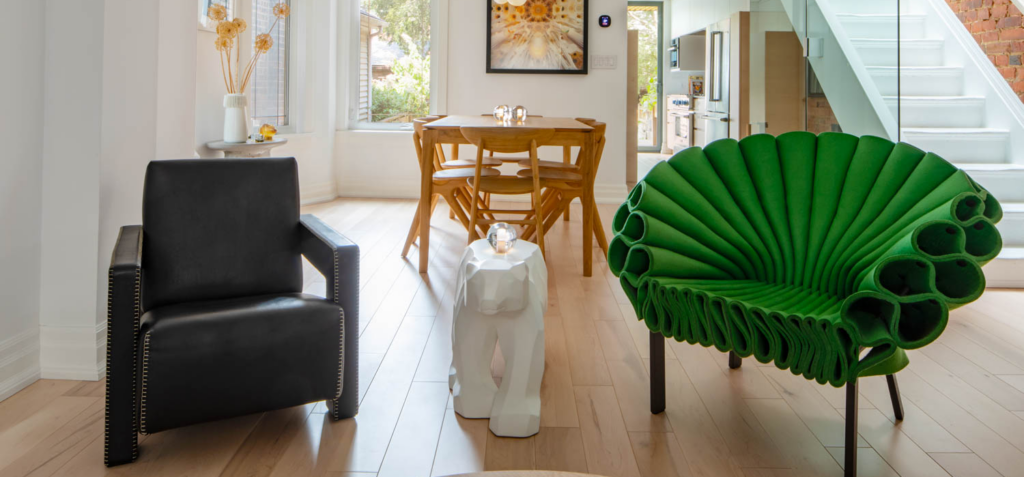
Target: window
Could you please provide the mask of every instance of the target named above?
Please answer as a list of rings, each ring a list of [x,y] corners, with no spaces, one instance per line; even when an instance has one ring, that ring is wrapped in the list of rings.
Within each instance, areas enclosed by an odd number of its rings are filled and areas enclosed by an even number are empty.
[[[410,123],[414,118],[428,115],[430,109],[431,67],[431,0],[360,0],[359,18],[360,38],[358,61],[358,89],[355,100],[356,122],[365,125],[378,125]]]
[[[292,15],[279,21],[271,33],[274,43],[272,48],[259,59],[254,70],[250,95],[252,120],[260,124],[271,124],[278,128],[290,125],[289,90],[289,38]],[[291,0],[253,0],[253,24],[250,29],[254,40],[257,35],[267,32],[277,19],[273,13],[273,6],[280,3],[292,4]]]

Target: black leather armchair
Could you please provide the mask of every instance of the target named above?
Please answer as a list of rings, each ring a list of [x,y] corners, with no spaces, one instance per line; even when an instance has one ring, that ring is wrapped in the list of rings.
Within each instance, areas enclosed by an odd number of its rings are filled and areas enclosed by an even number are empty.
[[[334,420],[355,416],[358,404],[358,247],[312,215],[300,216],[296,161],[292,158],[153,161],[147,169],[143,199],[143,225],[122,227],[109,270],[106,404],[104,463],[109,466],[133,462],[138,454],[137,433],[153,433],[190,424],[326,400]],[[302,255],[326,278],[327,299],[302,293]]]

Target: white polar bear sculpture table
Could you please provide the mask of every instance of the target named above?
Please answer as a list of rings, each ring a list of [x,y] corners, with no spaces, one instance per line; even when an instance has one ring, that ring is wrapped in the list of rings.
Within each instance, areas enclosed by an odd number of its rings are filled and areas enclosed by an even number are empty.
[[[540,424],[540,387],[544,369],[544,313],[547,307],[547,270],[539,246],[520,240],[507,254],[496,253],[486,240],[477,240],[467,248],[461,260],[457,282],[452,333],[453,359],[448,381],[453,393],[455,411],[464,418],[490,418],[489,428],[496,436],[525,437],[538,433]],[[506,366],[500,389],[495,384],[491,374],[491,366],[496,344],[499,340]]]

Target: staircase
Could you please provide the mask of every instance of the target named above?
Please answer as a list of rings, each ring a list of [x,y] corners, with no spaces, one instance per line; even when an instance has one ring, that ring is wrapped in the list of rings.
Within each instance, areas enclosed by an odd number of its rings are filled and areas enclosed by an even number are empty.
[[[1004,218],[998,226],[1004,241],[1003,253],[986,270],[990,286],[1024,287],[1024,144],[1016,144],[1024,133],[1024,117],[1017,96],[1001,94],[1002,78],[985,77],[985,73],[994,73],[995,69],[973,41],[965,42],[971,36],[941,0],[901,0],[902,12],[897,18],[893,0],[818,0],[834,36],[854,70],[867,71],[859,78],[869,78],[874,87],[864,87],[864,96],[880,95],[888,110],[878,115],[891,114],[892,118],[879,118],[891,125],[899,124],[902,140],[927,151],[935,152],[964,170],[999,199],[1004,208]],[[826,95],[830,90],[823,80]]]

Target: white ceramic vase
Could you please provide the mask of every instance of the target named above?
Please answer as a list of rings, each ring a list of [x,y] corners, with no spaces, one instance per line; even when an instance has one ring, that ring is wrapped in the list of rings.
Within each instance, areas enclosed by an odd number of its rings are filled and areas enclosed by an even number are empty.
[[[248,101],[246,96],[242,94],[226,94],[223,101],[223,105],[225,109],[223,137],[224,142],[231,143],[243,143],[247,141],[248,135],[247,117],[246,110]]]

